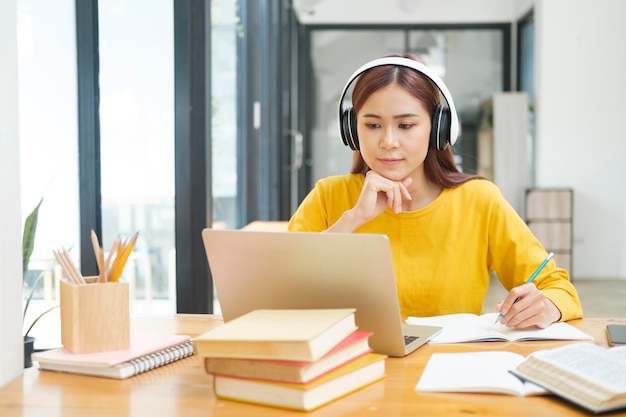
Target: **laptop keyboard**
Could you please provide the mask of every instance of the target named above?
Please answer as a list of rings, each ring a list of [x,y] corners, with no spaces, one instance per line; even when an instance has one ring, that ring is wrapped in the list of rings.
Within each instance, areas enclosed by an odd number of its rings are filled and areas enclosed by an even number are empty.
[[[420,337],[418,336],[416,336],[404,335],[404,341],[405,345],[408,345]]]

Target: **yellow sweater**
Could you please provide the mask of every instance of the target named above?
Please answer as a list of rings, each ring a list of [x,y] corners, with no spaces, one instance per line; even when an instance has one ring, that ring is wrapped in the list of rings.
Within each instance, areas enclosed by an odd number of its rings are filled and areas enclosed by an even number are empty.
[[[492,182],[485,180],[472,180],[460,186],[445,189],[435,201],[420,210],[395,214],[389,209],[354,232],[364,233],[382,233],[387,235],[390,241],[402,316],[428,316],[457,313],[470,313],[481,314],[483,302],[489,283],[490,272],[495,271],[500,281],[507,290],[524,283],[546,256],[547,252]],[[334,224],[345,211],[355,206],[365,179],[360,173],[321,179],[302,203],[289,222],[289,231],[321,232]],[[569,280],[568,272],[551,260],[535,280],[535,284],[561,311],[563,321],[582,317],[582,310],[576,290]]]

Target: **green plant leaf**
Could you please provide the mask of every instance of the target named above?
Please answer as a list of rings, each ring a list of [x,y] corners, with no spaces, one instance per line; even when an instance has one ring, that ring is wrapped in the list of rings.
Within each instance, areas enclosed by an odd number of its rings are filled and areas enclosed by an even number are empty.
[[[27,337],[34,326],[43,316],[59,306],[59,304],[48,309],[39,315],[31,324],[26,332],[25,331],[24,337]]]
[[[39,209],[43,201],[43,196],[37,205],[27,217],[24,224],[22,243],[23,249],[23,280],[25,279],[31,257],[34,247],[34,243],[37,226]]]

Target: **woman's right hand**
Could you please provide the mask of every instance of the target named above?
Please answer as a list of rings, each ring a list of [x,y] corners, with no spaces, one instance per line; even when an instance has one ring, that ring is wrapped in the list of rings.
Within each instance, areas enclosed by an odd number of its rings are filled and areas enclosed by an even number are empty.
[[[377,217],[389,207],[391,207],[395,213],[401,212],[403,200],[412,200],[412,198],[407,188],[413,180],[409,177],[401,181],[391,180],[375,172],[370,170],[366,175],[364,184],[356,204],[352,209],[346,211],[342,217],[326,231],[331,232],[351,232],[363,224]]]
[[[365,222],[375,218],[387,209],[387,207],[391,207],[395,213],[401,212],[403,199],[411,200],[411,196],[407,188],[410,184],[412,180],[410,177],[400,181],[391,180],[375,172],[370,170],[366,175],[365,181],[358,200],[353,209],[359,217],[363,218]]]

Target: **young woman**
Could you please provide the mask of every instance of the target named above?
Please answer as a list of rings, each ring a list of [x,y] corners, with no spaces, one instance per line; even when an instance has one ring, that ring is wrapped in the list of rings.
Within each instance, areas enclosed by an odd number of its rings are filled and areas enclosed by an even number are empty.
[[[289,231],[385,233],[390,241],[402,316],[427,316],[467,312],[480,314],[492,270],[509,293],[505,300],[494,307],[501,313],[500,322],[513,328],[545,327],[554,322],[582,317],[582,310],[575,287],[570,283],[568,273],[551,259],[531,284],[526,281],[547,256],[546,251],[493,183],[480,177],[463,174],[457,169],[449,143],[455,143],[458,126],[452,99],[443,82],[426,67],[409,56],[384,58],[365,65],[349,81],[341,97],[353,81],[352,107],[344,111],[340,102],[341,131],[344,142],[354,149],[352,173],[320,180],[302,203],[289,222]],[[439,102],[442,94],[450,111]]]

